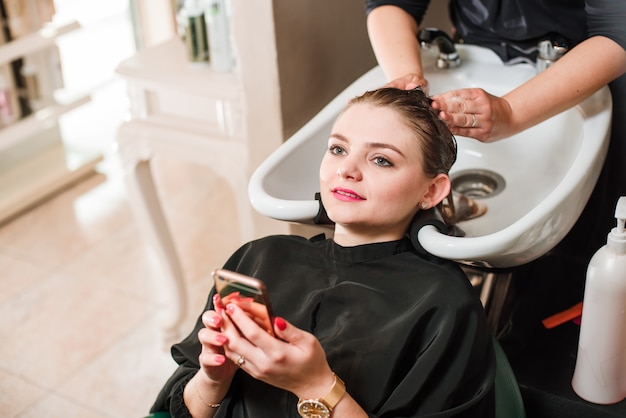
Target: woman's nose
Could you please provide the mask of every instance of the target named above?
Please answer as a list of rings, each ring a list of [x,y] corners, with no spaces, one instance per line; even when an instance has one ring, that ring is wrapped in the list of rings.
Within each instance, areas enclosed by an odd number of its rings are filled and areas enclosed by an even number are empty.
[[[357,180],[361,180],[361,172],[357,165],[347,159],[338,166],[337,171],[337,175],[342,178]]]

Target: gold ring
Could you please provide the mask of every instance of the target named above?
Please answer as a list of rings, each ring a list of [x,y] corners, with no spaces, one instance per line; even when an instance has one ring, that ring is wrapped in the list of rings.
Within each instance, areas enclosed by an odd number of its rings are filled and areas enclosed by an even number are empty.
[[[245,362],[245,357],[241,355],[239,355],[235,362],[237,366],[241,368],[242,366]]]
[[[475,128],[477,125],[477,118],[475,114],[472,114],[472,121],[471,128]]]

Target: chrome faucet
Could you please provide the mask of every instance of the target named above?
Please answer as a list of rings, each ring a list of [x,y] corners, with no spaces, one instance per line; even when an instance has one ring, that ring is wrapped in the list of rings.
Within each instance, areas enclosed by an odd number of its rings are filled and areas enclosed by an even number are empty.
[[[543,40],[538,43],[538,53],[536,63],[536,72],[539,73],[546,69],[564,55],[569,50],[566,42],[562,40],[553,41],[549,40]]]
[[[426,28],[419,31],[418,38],[422,48],[428,49],[437,46],[439,53],[437,63],[437,67],[441,69],[450,68],[455,68],[461,66],[461,61],[453,41],[450,36],[443,31],[436,28]]]

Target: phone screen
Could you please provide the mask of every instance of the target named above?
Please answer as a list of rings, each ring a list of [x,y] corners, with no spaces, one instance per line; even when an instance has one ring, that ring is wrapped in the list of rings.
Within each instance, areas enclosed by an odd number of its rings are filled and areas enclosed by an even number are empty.
[[[264,283],[258,279],[238,273],[222,269],[217,269],[212,274],[214,278],[216,291],[220,296],[223,305],[225,306],[229,303],[235,303],[240,307],[260,326],[273,336],[273,317],[272,312]]]

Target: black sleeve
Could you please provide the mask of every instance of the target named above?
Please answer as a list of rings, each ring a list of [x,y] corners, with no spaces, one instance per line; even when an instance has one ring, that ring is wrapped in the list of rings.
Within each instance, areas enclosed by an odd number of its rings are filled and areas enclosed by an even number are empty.
[[[430,2],[429,0],[414,1],[408,0],[366,0],[365,5],[367,15],[368,14],[377,7],[384,5],[393,5],[402,9],[412,16],[419,25],[420,25]]]
[[[185,386],[192,378],[196,371],[194,370],[189,370],[189,373],[179,373],[183,370],[180,367],[170,378],[165,386],[169,389],[168,391],[162,390],[159,394],[155,402],[150,410],[150,413],[161,412],[169,412],[171,417],[180,418],[190,418],[192,417],[184,402],[183,394]]]
[[[179,366],[170,377],[162,388],[150,410],[151,413],[158,412],[169,412],[172,417],[179,418],[190,418],[191,416],[184,402],[183,396],[183,392],[186,385],[200,368],[198,358],[201,351],[201,346],[197,338],[197,333],[203,326],[200,315],[195,326],[191,333],[182,341],[171,348],[171,353],[173,358]],[[212,298],[213,292],[211,292],[204,310],[212,309]]]
[[[604,36],[614,41],[626,50],[626,2],[613,0],[587,0],[585,8],[587,15],[588,26],[589,32],[589,36]]]

